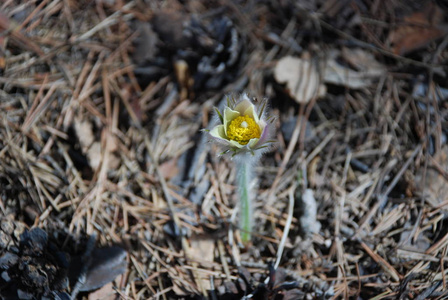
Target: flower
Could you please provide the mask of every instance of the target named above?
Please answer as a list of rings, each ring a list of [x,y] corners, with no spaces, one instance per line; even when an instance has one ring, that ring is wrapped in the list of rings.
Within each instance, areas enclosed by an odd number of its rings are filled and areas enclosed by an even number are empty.
[[[227,97],[227,104],[222,112],[215,108],[221,122],[221,124],[215,126],[209,133],[213,140],[225,147],[225,151],[221,154],[228,153],[232,153],[233,156],[240,153],[250,153],[254,155],[257,153],[261,153],[260,149],[266,150],[270,144],[274,142],[271,138],[272,134],[272,118],[265,118],[266,101],[263,101],[256,106],[249,98],[247,94],[243,94],[238,101],[231,97]]]

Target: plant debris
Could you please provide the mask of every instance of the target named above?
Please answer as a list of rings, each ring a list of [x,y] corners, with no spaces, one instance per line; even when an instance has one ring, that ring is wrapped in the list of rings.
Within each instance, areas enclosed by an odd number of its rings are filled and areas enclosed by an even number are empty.
[[[84,253],[77,253],[76,249],[63,250],[56,244],[68,241],[62,241],[62,235],[58,234],[59,241],[54,238],[50,239],[47,233],[40,228],[26,229],[20,234],[18,245],[16,236],[18,227],[14,230],[15,224],[7,219],[2,217],[2,231],[10,240],[5,247],[0,248],[3,254],[0,258],[1,283],[0,294],[3,299],[32,299],[36,298],[73,299],[79,291],[89,291],[94,290],[113,280],[119,275],[125,272],[127,263],[124,259],[127,252],[117,246],[98,249],[94,247],[94,239],[90,239],[85,246]]]
[[[337,1],[333,0],[297,1],[120,1],[116,0],[74,1],[45,0],[41,1],[10,0],[0,3],[0,299],[91,299],[96,297],[131,299],[433,299],[446,298],[448,231],[447,223],[448,50],[446,1]],[[276,143],[255,167],[257,192],[254,198],[252,244],[243,248],[237,220],[236,173],[229,158],[217,159],[220,150],[205,139],[200,130],[214,128],[214,107],[224,107],[227,96],[246,93],[269,104]],[[303,191],[314,196],[300,208]]]

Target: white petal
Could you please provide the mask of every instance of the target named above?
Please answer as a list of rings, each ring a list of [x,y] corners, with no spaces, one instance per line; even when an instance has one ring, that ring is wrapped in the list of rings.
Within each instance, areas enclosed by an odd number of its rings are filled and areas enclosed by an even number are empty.
[[[232,146],[240,149],[245,147],[247,145],[242,145],[239,143],[233,140],[229,140],[230,145]]]
[[[256,111],[255,106],[247,97],[236,105],[235,110],[241,113],[241,115],[247,115],[254,119],[257,124],[259,123],[259,119],[257,114]]]
[[[226,138],[227,136],[227,131],[228,123],[229,123],[240,115],[240,113],[227,107],[224,110],[223,120],[224,124],[223,123],[225,134]]]
[[[237,104],[234,108],[234,110],[238,111],[242,113],[250,106],[253,106],[252,102],[247,98],[245,98],[237,103]]]
[[[267,125],[267,124],[264,120],[260,120],[258,123],[259,127],[261,132],[263,132],[265,128]]]
[[[253,147],[254,149],[257,144],[259,140],[259,138],[253,138],[251,139],[250,139],[247,145],[248,147],[252,149]]]
[[[212,137],[218,138],[222,139],[227,140],[227,137],[225,131],[224,125],[219,125],[215,127],[209,132]]]

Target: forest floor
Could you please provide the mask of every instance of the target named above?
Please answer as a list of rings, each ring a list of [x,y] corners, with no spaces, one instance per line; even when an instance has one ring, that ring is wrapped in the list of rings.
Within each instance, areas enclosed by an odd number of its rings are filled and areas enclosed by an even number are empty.
[[[0,3],[0,294],[3,299],[26,299],[68,295],[80,299],[436,299],[447,298],[448,240],[448,7],[445,1],[314,0],[244,1],[45,0],[41,1],[9,0]],[[228,96],[238,97],[246,92],[253,101],[268,100],[269,114],[275,117],[275,144],[255,167],[252,244],[241,244],[235,178],[235,160],[223,155],[202,129],[210,129],[215,124],[214,107],[222,108]]]

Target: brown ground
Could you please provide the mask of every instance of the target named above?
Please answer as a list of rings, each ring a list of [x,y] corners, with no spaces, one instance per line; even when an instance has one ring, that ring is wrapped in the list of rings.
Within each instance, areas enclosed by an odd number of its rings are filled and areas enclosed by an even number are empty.
[[[126,273],[94,293],[80,293],[77,298],[104,299],[200,299],[203,294],[212,299],[239,299],[252,293],[254,299],[350,298],[355,299],[446,299],[448,184],[448,100],[447,1],[316,0],[312,1],[132,1],[108,0],[86,1],[62,0],[27,1],[13,0],[0,3],[0,208],[3,222],[13,222],[20,230],[3,250],[18,242],[25,228],[40,227],[57,242],[56,232],[64,232],[75,242],[97,233],[97,246],[120,245],[128,251]],[[234,161],[217,157],[219,151],[199,129],[212,127],[213,107],[223,105],[226,95],[247,92],[254,98],[269,98],[271,114],[276,115],[276,145],[255,168],[258,175],[253,246],[242,248],[239,241]],[[318,210],[306,204],[304,195],[314,195]],[[269,274],[272,278],[266,286],[261,285]],[[279,257],[280,269],[271,269]],[[71,253],[67,243],[58,246]]]

